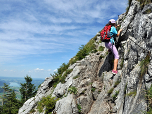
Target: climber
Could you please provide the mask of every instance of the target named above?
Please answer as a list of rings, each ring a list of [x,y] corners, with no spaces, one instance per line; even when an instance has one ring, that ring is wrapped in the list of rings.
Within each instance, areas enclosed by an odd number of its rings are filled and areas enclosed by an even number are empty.
[[[113,52],[115,58],[114,61],[114,66],[112,72],[113,74],[117,74],[118,70],[117,72],[117,68],[119,56],[117,49],[114,44],[116,42],[114,40],[116,36],[119,36],[121,31],[123,30],[121,28],[117,33],[116,27],[119,27],[117,26],[116,25],[116,21],[114,19],[110,19],[108,24],[105,26],[111,25],[111,28],[110,32],[111,38],[109,42],[105,42],[105,44],[106,48],[107,48],[111,51]]]

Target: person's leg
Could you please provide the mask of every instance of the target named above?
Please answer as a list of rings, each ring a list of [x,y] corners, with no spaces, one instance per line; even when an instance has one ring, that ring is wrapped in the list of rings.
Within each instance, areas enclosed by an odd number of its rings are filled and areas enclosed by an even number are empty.
[[[115,57],[114,62],[113,72],[114,71],[116,71],[115,74],[117,74],[117,70],[118,61],[119,57],[117,49],[114,44],[112,47],[112,43],[108,42],[110,43],[105,43],[105,46],[112,51]]]
[[[110,48],[109,43],[110,42],[105,42],[105,47],[109,49]]]
[[[111,49],[112,47],[112,51],[114,55],[115,59],[119,59],[119,55],[116,47],[115,46],[114,44],[113,47],[112,46],[110,47]]]
[[[115,57],[114,62],[114,64],[113,71],[117,71],[118,60],[119,58],[118,52],[116,47],[115,46],[114,44],[113,47],[113,53]]]
[[[118,59],[114,59],[114,66],[113,70],[116,71],[117,71]]]

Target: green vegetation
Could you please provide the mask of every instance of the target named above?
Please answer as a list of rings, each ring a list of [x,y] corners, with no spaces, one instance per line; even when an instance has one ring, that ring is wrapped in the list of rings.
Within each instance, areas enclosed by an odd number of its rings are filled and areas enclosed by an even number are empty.
[[[101,59],[105,57],[106,56],[101,55],[100,58]]]
[[[140,63],[140,70],[141,68],[140,73],[140,80],[142,80],[143,76],[144,76],[148,69],[148,67],[150,60],[150,53],[148,53],[144,60],[143,59]]]
[[[147,93],[146,92],[146,96],[148,103],[148,108],[149,108],[147,112],[144,114],[152,114],[152,84],[151,87],[146,91]]]
[[[80,104],[77,104],[78,111],[80,114],[82,109]]]
[[[68,69],[66,70],[65,71],[63,75],[62,74],[63,72],[60,73],[58,72],[50,75],[53,77],[52,83],[52,86],[55,88],[59,82],[64,83],[65,83],[65,80],[68,74],[69,74],[74,70],[72,69]]]
[[[145,114],[152,114],[152,108],[148,108],[150,109],[146,112],[143,113]]]
[[[16,98],[19,100],[21,100],[20,85],[20,83],[25,83],[25,79],[24,78],[14,77],[0,77],[0,86],[1,84],[0,89],[0,105],[2,105],[3,90],[2,88],[5,82],[6,82],[7,85],[9,85],[10,89],[14,90],[16,95]],[[33,83],[36,87],[37,90],[38,86],[39,85],[45,80],[41,79],[36,79],[35,77],[32,81],[32,85]]]
[[[149,103],[150,107],[152,107],[152,84],[150,88],[149,89],[148,91],[147,89],[147,96]]]
[[[49,74],[53,77],[52,84],[51,86],[56,87],[59,82],[64,83],[65,83],[65,79],[69,73],[70,74],[73,70],[74,69],[68,69],[68,68],[70,64],[66,64],[64,63],[60,66],[61,67],[56,70],[58,71],[53,74]],[[63,75],[63,73],[64,73],[64,74]]]
[[[75,60],[82,60],[84,58],[86,58],[84,57],[90,54],[88,53],[93,53],[97,52],[96,48],[94,43],[95,43],[97,36],[96,36],[90,40],[85,46],[83,45],[82,44],[80,48],[79,46],[79,50],[75,57]]]
[[[144,6],[150,3],[152,3],[152,1],[150,0],[135,0],[139,2],[140,2],[140,7],[142,10]],[[127,14],[131,5],[132,0],[128,0],[128,7],[126,9],[126,14]],[[147,13],[151,13],[151,10],[148,10]]]
[[[60,66],[61,67],[57,69],[57,73],[60,74],[61,74],[68,69],[69,65],[70,64],[66,64],[64,63]]]
[[[14,90],[16,95],[16,98],[19,100],[21,100],[21,96],[20,91],[19,92],[20,87],[14,87],[10,86],[10,89]],[[2,101],[1,96],[3,96],[3,90],[1,85],[0,90],[0,106],[1,104],[1,99]]]
[[[131,5],[132,0],[128,0],[128,7],[126,9],[126,14],[127,14]]]
[[[0,107],[0,114],[17,114],[19,109],[21,105],[21,103],[17,98],[16,100],[16,95],[14,90],[10,89],[10,87],[6,84],[4,82],[3,91],[4,89],[3,94],[1,98],[2,98],[2,105]]]
[[[76,75],[78,76],[73,77],[73,79],[76,79],[80,77],[80,75]]]
[[[55,88],[60,81],[61,75],[60,75],[56,73],[52,74],[49,74],[53,77],[52,81],[51,85],[52,83],[51,87],[52,86]]]
[[[37,109],[40,111],[38,112],[43,112],[44,107],[45,109],[45,114],[52,114],[50,113],[54,110],[56,102],[59,100],[54,98],[56,97],[46,96],[48,97],[44,97],[41,99],[42,100],[38,102]]]
[[[120,64],[121,70],[123,68],[124,60],[124,59],[123,57]]]
[[[98,90],[98,95],[101,91],[102,90]]]
[[[75,57],[72,58],[69,62],[69,64],[74,64],[76,61],[81,60],[84,58],[86,58],[84,57],[90,54],[88,53],[93,53],[97,52],[94,42],[95,42],[97,36],[96,36],[90,40],[85,46],[83,45],[82,44],[80,48],[79,46],[79,50]]]
[[[63,75],[63,77],[62,75],[60,79],[61,83],[65,83],[65,80],[68,74],[69,74],[74,70],[72,69],[67,69]]]
[[[152,3],[152,1],[150,0],[136,0],[140,2],[140,7],[143,9],[144,6],[150,3]]]
[[[27,75],[24,79],[26,80],[24,82],[26,83],[21,83],[20,91],[21,95],[21,99],[19,99],[20,95],[18,95],[19,91],[16,91],[16,87],[8,87],[10,86],[5,83],[4,82],[4,86],[1,89],[0,99],[1,103],[0,108],[0,114],[17,114],[19,109],[23,104],[26,100],[32,97],[36,94],[36,90],[34,84],[30,83],[32,82],[32,78],[28,76]],[[32,113],[35,110],[31,110]],[[23,82],[22,80],[21,82]]]
[[[112,95],[112,100],[115,101],[119,93],[119,91],[116,91],[114,95]]]
[[[69,61],[70,66],[71,65],[75,63],[76,63],[77,60],[76,57],[71,58]]]
[[[85,55],[86,57],[89,53],[88,54],[88,50],[84,45],[80,45],[82,46],[80,47],[78,53],[76,55],[76,60],[83,60],[81,59],[85,58]]]
[[[104,48],[106,47],[100,46],[99,49],[99,51],[104,51]]]
[[[111,88],[108,92],[108,96],[110,96],[113,91],[116,86],[117,88],[117,86],[121,81],[119,78],[115,83],[113,88]],[[120,93],[117,91],[115,95],[111,97],[114,99],[116,97],[118,97],[116,96]]]
[[[96,44],[94,44],[97,39],[97,35],[95,36],[83,47],[87,49],[87,53],[89,53],[87,54],[97,52],[95,45]]]
[[[32,85],[32,78],[27,75],[28,76],[24,77],[26,82],[24,83],[20,83],[21,85],[20,91],[21,95],[21,102],[23,103],[30,98],[34,96],[35,96],[36,92],[37,92],[36,87],[36,85],[35,87],[33,83]]]
[[[118,86],[117,85],[122,81],[119,79],[115,82],[114,87],[114,88]]]
[[[122,25],[116,27],[117,32],[118,31],[120,30],[121,26]]]
[[[84,57],[90,54],[88,53],[93,53],[97,52],[95,44],[95,42],[97,39],[97,35],[95,36],[91,39],[90,40],[86,45],[81,45],[79,48],[79,50],[75,57],[71,58],[71,61],[70,59],[69,64],[74,64],[76,61],[81,60],[84,58],[86,58]],[[99,52],[101,49],[101,52],[104,48],[105,47],[100,47]],[[99,44],[101,42],[100,40]],[[99,33],[101,32],[100,30]]]
[[[148,14],[152,13],[152,10],[150,9],[148,9],[144,12],[147,14]]]
[[[111,88],[108,92],[108,96],[110,96],[114,89],[115,88]]]
[[[93,92],[97,89],[94,87],[92,87],[91,90]]]
[[[32,113],[36,112],[35,109],[33,109],[29,112]]]
[[[129,92],[131,93],[126,94],[126,96],[131,96],[135,97],[137,93],[137,91],[135,90],[133,91]]]
[[[73,86],[69,88],[68,91],[69,92],[71,93],[69,94],[75,93],[73,94],[77,94],[77,88]]]
[[[103,42],[101,41],[100,39],[99,43]]]

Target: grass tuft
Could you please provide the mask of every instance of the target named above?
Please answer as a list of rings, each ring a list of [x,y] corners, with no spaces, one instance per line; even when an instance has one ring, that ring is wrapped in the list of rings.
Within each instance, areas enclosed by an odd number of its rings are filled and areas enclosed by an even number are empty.
[[[140,70],[141,68],[140,73],[140,79],[141,81],[143,77],[146,73],[148,69],[148,66],[150,62],[150,53],[148,53],[144,60],[143,59],[140,63]]]
[[[59,99],[55,99],[55,97],[47,96],[48,97],[43,97],[41,101],[38,102],[37,108],[41,114],[41,112],[43,112],[44,107],[45,109],[45,114],[47,114],[53,111],[55,107],[55,105],[58,100]]]
[[[108,92],[108,96],[110,96],[114,89],[115,88],[111,88]]]
[[[69,88],[68,91],[69,92],[71,93],[69,94],[75,93],[73,94],[77,94],[77,88],[73,86]]]
[[[135,90],[133,91],[129,92],[131,93],[126,94],[126,96],[131,96],[135,97],[137,93],[137,91]]]

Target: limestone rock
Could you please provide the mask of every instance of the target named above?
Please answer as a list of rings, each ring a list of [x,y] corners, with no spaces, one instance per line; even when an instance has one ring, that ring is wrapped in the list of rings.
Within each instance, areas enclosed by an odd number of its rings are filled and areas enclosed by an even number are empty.
[[[55,111],[57,114],[78,114],[78,111],[76,103],[74,99],[74,98],[73,94],[68,94],[68,96],[63,98],[64,99],[62,99],[58,101],[57,100]]]

